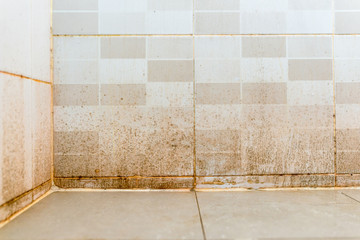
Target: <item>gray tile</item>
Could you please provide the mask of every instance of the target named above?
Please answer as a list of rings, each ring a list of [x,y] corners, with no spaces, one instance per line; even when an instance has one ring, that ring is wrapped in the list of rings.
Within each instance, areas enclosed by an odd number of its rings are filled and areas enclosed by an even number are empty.
[[[53,92],[54,102],[54,106],[75,106],[94,105],[98,105],[98,84],[87,84],[89,85],[81,84],[55,84]]]
[[[98,13],[59,13],[55,12],[53,15],[53,34],[98,34]]]
[[[146,39],[143,37],[113,37],[109,38],[101,38],[101,58],[145,58],[146,54]]]
[[[360,204],[342,195],[340,191],[319,191],[293,190],[291,191],[262,191],[240,192],[201,192],[197,193],[205,231],[208,239],[244,239],[273,238],[277,239],[300,238],[335,238],[360,237]]]
[[[189,192],[174,193],[164,192],[57,192],[47,197],[0,230],[0,239],[5,240],[20,239],[24,240],[51,239],[55,240],[62,239],[160,239],[202,239],[202,232],[195,198],[193,193]]]

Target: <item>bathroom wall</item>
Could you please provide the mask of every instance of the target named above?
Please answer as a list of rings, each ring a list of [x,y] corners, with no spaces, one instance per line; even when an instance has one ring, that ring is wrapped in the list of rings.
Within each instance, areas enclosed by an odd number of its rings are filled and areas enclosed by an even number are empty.
[[[26,0],[10,1],[0,0],[0,30],[1,34],[0,43],[0,223],[35,200],[48,191],[51,186],[51,94],[50,71],[50,30],[51,10],[50,1],[32,0]]]
[[[359,112],[360,81],[359,74],[360,40],[356,34],[360,33],[360,4],[354,0],[94,0],[53,0],[54,40],[54,164],[55,184],[61,187],[118,188],[196,188],[242,187],[251,188],[274,187],[320,187],[359,185],[359,150],[360,137]]]

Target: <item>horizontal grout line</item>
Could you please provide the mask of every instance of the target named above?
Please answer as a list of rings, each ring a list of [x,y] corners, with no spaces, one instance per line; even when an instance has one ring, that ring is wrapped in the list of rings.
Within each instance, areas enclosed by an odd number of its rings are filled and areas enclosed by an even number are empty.
[[[31,193],[35,190],[49,183],[50,182],[51,184],[51,179],[50,179],[45,182],[37,186],[36,187],[29,190],[16,197],[9,200],[1,205],[0,204],[0,208],[1,208],[12,203],[25,196]]]
[[[12,76],[26,79],[41,83],[52,85],[52,83],[50,82],[45,81],[31,78],[26,76],[21,75],[7,72],[3,71],[0,71],[1,74],[4,74]]]
[[[105,176],[101,177],[96,176],[92,177],[54,177],[54,179],[67,179],[79,180],[83,180],[102,179],[142,179],[153,178],[157,179],[164,178],[186,178],[193,179],[193,175],[188,175],[190,176],[122,176],[118,177],[114,176]]]
[[[333,173],[303,173],[299,174],[293,173],[295,174],[250,174],[242,175],[244,174],[234,175],[198,175],[195,177],[203,177],[201,178],[210,177],[248,177],[253,177],[270,176],[277,176],[275,177],[282,176],[332,176],[335,174]]]
[[[141,37],[154,36],[154,37],[158,36],[177,37],[175,36],[183,37],[187,37],[208,36],[208,37],[215,36],[330,36],[328,37],[335,36],[360,36],[360,33],[339,33],[335,34],[329,33],[322,33],[318,34],[314,33],[303,33],[301,34],[193,34],[140,34],[53,34],[53,37]]]

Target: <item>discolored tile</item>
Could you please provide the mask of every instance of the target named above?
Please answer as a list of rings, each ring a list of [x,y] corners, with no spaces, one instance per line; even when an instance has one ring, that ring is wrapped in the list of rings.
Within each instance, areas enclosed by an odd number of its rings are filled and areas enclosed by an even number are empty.
[[[240,104],[241,100],[241,95],[240,84],[236,83],[197,83],[196,86],[196,103],[199,104]]]
[[[99,86],[96,84],[55,84],[53,92],[54,100],[54,106],[81,106],[85,105],[89,106],[94,105],[98,105],[99,102],[98,91]]]

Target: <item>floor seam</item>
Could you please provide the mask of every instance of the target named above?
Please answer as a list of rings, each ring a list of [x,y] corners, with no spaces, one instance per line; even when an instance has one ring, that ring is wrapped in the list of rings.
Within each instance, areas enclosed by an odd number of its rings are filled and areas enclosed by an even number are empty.
[[[360,201],[348,195],[343,192],[340,193],[351,199],[359,203],[360,203]]]
[[[203,222],[200,208],[198,199],[197,194],[196,190],[195,192],[194,190],[195,196],[195,197],[197,205],[199,217],[201,225],[201,227],[203,235],[203,239],[205,240],[207,239],[206,236]]]

